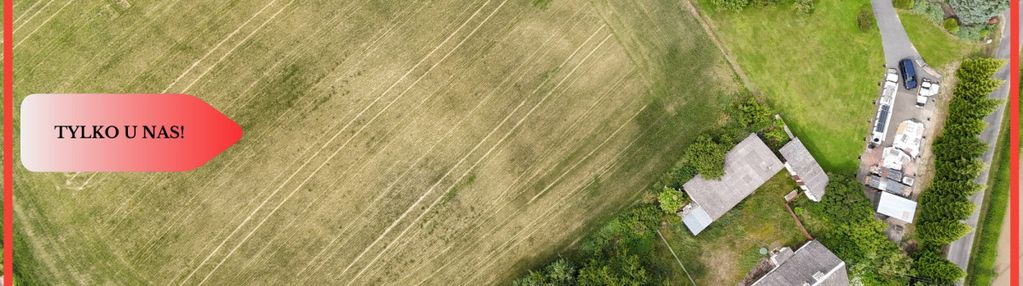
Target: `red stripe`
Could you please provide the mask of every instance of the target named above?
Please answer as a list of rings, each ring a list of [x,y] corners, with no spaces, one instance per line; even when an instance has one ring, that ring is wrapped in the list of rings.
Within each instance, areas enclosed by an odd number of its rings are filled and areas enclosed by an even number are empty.
[[[1016,286],[1020,285],[1019,240],[1019,210],[1020,204],[1019,183],[1020,177],[1019,152],[1020,148],[1019,133],[1019,81],[1020,77],[1019,68],[1020,59],[1019,54],[1020,42],[1018,30],[1020,26],[1019,17],[1020,5],[1019,0],[1012,0],[1010,7],[1010,62],[1010,84],[1009,88],[1010,130],[1010,195],[1011,199],[1010,206],[1010,284]]]
[[[3,232],[4,274],[3,281],[4,285],[13,285],[13,199],[13,138],[12,134],[13,102],[13,16],[13,0],[4,0],[3,15],[4,30],[3,35],[3,116],[4,120],[3,131],[3,185],[4,189],[3,200]]]

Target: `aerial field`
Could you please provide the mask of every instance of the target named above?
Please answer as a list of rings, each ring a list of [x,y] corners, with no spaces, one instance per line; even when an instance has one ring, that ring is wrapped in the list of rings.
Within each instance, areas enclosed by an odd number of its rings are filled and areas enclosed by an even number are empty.
[[[30,0],[15,2],[15,103],[32,93],[187,93],[203,99],[239,123],[246,133],[240,142],[206,165],[185,173],[31,173],[15,164],[15,279],[24,284],[202,284],[411,285],[504,283],[566,247],[593,223],[636,201],[645,188],[673,164],[696,134],[719,127],[738,87],[723,57],[682,2],[665,0],[619,1],[524,1],[496,0],[414,2],[297,0],[223,1],[96,1]]]
[[[741,12],[716,11],[710,0],[699,0],[701,11],[711,18],[723,43],[735,56],[739,64],[759,90],[783,115],[796,136],[800,137],[826,171],[854,173],[858,165],[858,157],[866,147],[864,133],[869,127],[869,120],[876,110],[873,102],[878,96],[877,82],[884,72],[884,59],[879,31],[875,29],[865,32],[858,30],[856,19],[859,8],[871,3],[865,0],[841,1],[818,1],[814,13],[808,16],[797,15],[790,4],[761,7],[752,7]]]

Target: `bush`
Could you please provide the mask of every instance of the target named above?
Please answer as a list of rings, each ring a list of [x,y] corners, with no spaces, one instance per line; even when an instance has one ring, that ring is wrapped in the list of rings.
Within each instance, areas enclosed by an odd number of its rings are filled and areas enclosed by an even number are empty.
[[[857,17],[857,21],[860,31],[864,32],[868,32],[874,30],[876,26],[876,19],[872,9],[869,5],[863,5],[859,10]]]
[[[746,128],[751,132],[758,132],[770,126],[773,123],[771,110],[751,95],[745,95],[745,99],[739,101],[736,107],[738,120],[739,124]]]
[[[717,10],[734,11],[740,11],[751,5],[751,0],[713,0],[712,2]]]
[[[713,141],[709,135],[700,135],[697,140],[687,147],[685,157],[686,163],[692,166],[697,172],[701,176],[708,179],[717,179],[724,175],[724,164],[726,152],[727,152],[725,147]]]
[[[940,24],[945,17],[944,11],[940,4],[929,2],[931,1],[922,1],[915,4],[912,10],[914,14],[917,14],[923,16],[931,21],[936,24]]]
[[[674,214],[682,207],[684,202],[681,195],[681,192],[675,189],[666,186],[658,196],[658,202],[661,210],[669,214]]]
[[[943,26],[948,32],[953,34],[957,34],[959,30],[959,25],[955,18],[949,18],[944,20]]]
[[[914,0],[894,0],[893,3],[894,7],[900,9],[912,9],[914,6]]]
[[[980,41],[984,40],[988,38],[990,34],[996,27],[995,25],[985,25],[980,25],[960,26],[959,31],[955,34],[960,38],[966,40],[976,41]]]
[[[539,271],[530,271],[526,276],[513,281],[513,286],[530,286],[553,285],[574,285],[577,271],[574,265],[570,262],[562,258],[550,263]]]
[[[793,4],[793,8],[797,11],[798,14],[805,15],[810,15],[814,13],[815,9],[816,0],[795,0]]]
[[[831,181],[826,188],[826,194],[820,203],[810,203],[797,208],[797,212],[804,212],[810,215],[804,219],[812,234],[840,258],[849,264],[851,274],[868,285],[906,285],[905,277],[912,276],[911,259],[884,235],[885,224],[875,218],[871,202],[863,194],[861,185],[851,176],[829,174]]]
[[[949,0],[948,3],[954,11],[963,25],[969,25],[984,24],[991,18],[998,15],[1006,10],[1009,6],[1009,0]]]

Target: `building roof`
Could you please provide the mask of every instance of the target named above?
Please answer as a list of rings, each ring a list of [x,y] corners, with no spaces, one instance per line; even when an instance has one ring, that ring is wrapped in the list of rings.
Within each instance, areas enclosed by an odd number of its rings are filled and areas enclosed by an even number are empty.
[[[688,217],[692,216],[703,216],[697,211],[702,211],[711,222],[719,218],[749,195],[783,168],[782,163],[763,141],[755,134],[751,134],[726,154],[724,175],[720,178],[715,180],[706,179],[699,175],[685,183],[683,187],[693,202],[692,210],[683,214],[683,221],[694,234],[697,234],[710,223],[698,224],[694,222],[705,222],[706,218]]]
[[[799,178],[807,187],[809,192],[815,200],[819,200],[823,197],[829,178],[822,168],[799,138],[793,138],[790,142],[784,145],[779,151]]]
[[[811,285],[842,286],[849,285],[849,281],[845,263],[819,242],[814,239],[805,244],[785,259],[775,259],[778,263],[775,268],[750,285],[753,286],[768,286]]]
[[[907,153],[912,157],[918,157],[920,153],[920,147],[923,139],[924,129],[924,124],[920,122],[910,119],[902,122],[897,128],[896,135],[893,142],[893,147],[897,148]]]
[[[877,175],[870,175],[865,178],[865,184],[875,189],[894,194],[902,196],[907,196],[912,192],[912,188],[904,184],[899,181],[894,180],[887,177],[881,177]]]
[[[904,152],[900,150],[893,147],[884,148],[882,158],[882,166],[886,168],[897,170],[902,170],[905,164],[909,163],[911,161],[911,157]]]
[[[887,192],[881,192],[880,200],[877,208],[877,212],[902,221],[908,223],[912,223],[913,221],[917,204],[916,202]]]

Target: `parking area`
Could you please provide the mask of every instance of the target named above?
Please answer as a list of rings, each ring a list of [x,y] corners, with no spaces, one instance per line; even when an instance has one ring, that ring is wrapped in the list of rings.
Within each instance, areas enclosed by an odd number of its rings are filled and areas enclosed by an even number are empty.
[[[916,182],[916,178],[929,176],[926,164],[930,155],[930,144],[935,135],[936,107],[943,98],[949,93],[947,89],[941,88],[941,75],[928,67],[917,57],[911,59],[916,71],[917,87],[907,90],[897,62],[886,67],[878,82],[878,100],[874,101],[877,114],[869,123],[871,127],[870,131],[864,138],[864,150],[861,156],[858,179],[866,185],[865,193],[876,206],[885,202],[880,202],[881,192],[889,192],[907,200],[915,202],[923,188]],[[904,235],[905,226],[912,222],[913,212],[901,217],[891,216],[879,213],[878,216],[889,223],[888,235],[894,241],[901,241]],[[887,83],[889,91],[893,83],[896,90],[893,97],[891,92],[885,92]],[[922,91],[926,95],[933,91],[938,93],[929,96],[919,97]],[[893,70],[898,78],[891,83]]]

